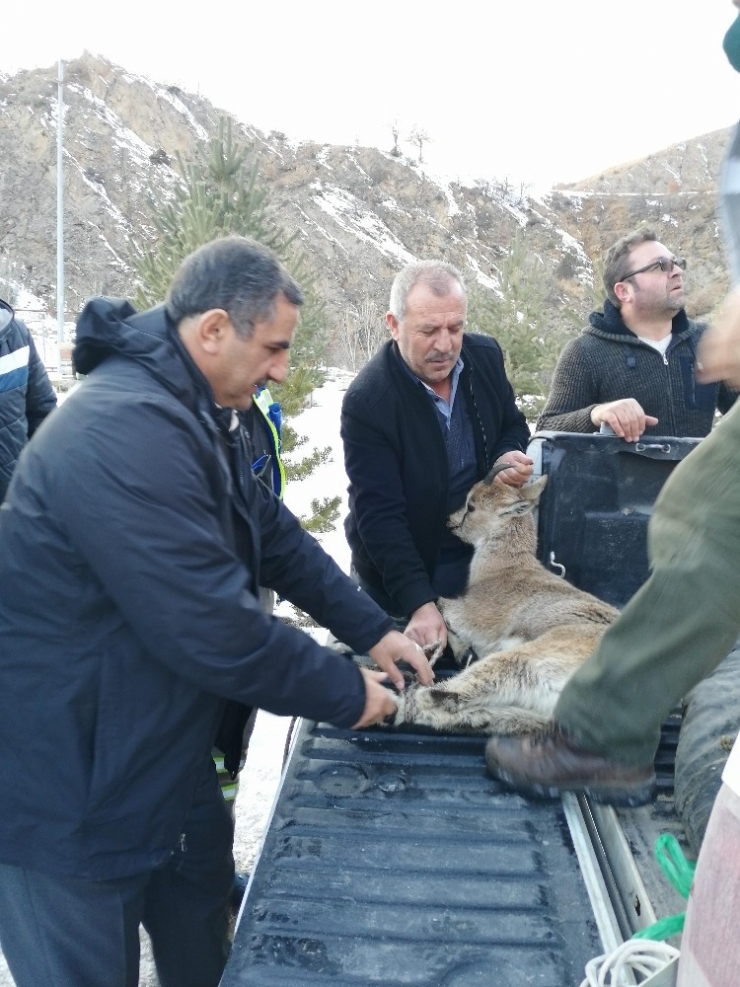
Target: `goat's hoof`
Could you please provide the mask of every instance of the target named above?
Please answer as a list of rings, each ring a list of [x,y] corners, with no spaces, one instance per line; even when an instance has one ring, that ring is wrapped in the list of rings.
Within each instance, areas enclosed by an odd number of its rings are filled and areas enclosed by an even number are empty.
[[[479,656],[472,646],[470,646],[455,660],[461,669],[467,669],[472,664],[479,661]]]

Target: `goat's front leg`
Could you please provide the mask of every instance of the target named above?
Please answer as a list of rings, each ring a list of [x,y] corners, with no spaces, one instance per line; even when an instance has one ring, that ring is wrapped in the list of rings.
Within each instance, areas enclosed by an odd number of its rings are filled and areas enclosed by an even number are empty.
[[[453,599],[439,598],[437,605],[445,621],[448,633],[448,644],[453,654],[454,659],[458,667],[465,668],[478,658],[469,639],[459,635],[455,629],[456,623],[455,614],[457,601]]]

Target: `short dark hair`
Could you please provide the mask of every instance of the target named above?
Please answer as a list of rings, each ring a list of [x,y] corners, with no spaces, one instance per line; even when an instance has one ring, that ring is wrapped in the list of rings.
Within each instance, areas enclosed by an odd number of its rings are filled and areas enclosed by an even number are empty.
[[[182,261],[175,274],[165,301],[167,313],[177,326],[183,319],[219,307],[227,312],[238,335],[245,339],[251,335],[256,322],[270,320],[274,317],[276,297],[282,293],[289,303],[299,306],[303,304],[304,298],[301,288],[289,274],[273,251],[248,237],[230,236],[211,241],[197,249]]]
[[[607,296],[614,306],[620,309],[621,303],[614,291],[614,286],[629,274],[629,256],[634,248],[645,242],[658,242],[658,237],[651,229],[643,228],[633,231],[622,237],[608,249],[605,258],[603,274],[603,281]]]

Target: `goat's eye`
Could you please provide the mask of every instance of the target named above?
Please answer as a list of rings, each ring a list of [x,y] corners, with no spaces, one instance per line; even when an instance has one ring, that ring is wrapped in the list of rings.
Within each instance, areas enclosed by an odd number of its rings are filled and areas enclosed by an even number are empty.
[[[475,511],[475,505],[472,503],[468,503],[467,508],[467,513],[471,513]]]

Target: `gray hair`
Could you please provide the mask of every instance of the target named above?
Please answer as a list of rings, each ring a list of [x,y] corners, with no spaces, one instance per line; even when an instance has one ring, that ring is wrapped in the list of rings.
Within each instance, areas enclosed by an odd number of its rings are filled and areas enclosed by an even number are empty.
[[[621,303],[614,291],[614,286],[621,281],[630,273],[629,257],[634,248],[645,242],[658,242],[658,237],[651,229],[642,228],[633,231],[622,237],[608,249],[605,258],[603,274],[603,283],[609,301],[617,308],[621,308]]]
[[[274,317],[276,297],[282,293],[289,303],[300,306],[304,299],[301,289],[283,266],[273,251],[251,239],[239,236],[230,236],[211,241],[197,249],[182,261],[175,274],[165,301],[167,314],[178,325],[185,318],[219,307],[227,312],[240,338],[250,338],[256,322],[268,321]]]
[[[400,322],[404,319],[407,297],[412,288],[421,283],[427,285],[436,296],[443,297],[451,293],[457,284],[465,294],[465,286],[462,274],[452,265],[444,261],[429,260],[410,263],[399,272],[393,282],[390,295],[389,312]]]

